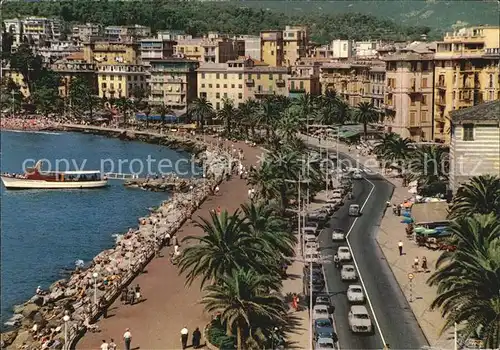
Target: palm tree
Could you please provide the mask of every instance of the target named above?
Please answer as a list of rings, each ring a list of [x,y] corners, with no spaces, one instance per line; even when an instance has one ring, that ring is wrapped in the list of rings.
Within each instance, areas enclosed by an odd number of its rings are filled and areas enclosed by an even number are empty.
[[[408,138],[404,139],[398,136],[391,139],[391,140],[388,144],[388,148],[385,150],[384,157],[385,160],[392,162],[398,165],[398,171],[401,173],[404,169],[405,166],[412,155],[413,150],[412,145],[412,141]]]
[[[442,333],[456,324],[464,324],[461,332],[465,337],[478,336],[484,343],[485,348],[499,348],[500,342],[500,224],[495,214],[491,213],[487,215],[478,215],[461,217],[451,223],[450,229],[452,236],[457,242],[457,248],[455,252],[446,252],[441,255],[436,264],[437,271],[429,278],[428,284],[437,286],[438,294],[430,308],[440,308],[443,316],[447,318]]]
[[[186,283],[191,284],[198,277],[202,277],[201,283],[202,287],[209,280],[218,280],[223,276],[231,274],[232,270],[247,267],[252,267],[259,268],[258,261],[264,252],[256,250],[255,239],[248,234],[244,227],[243,219],[239,215],[238,209],[230,216],[226,210],[219,215],[211,211],[210,221],[204,218],[200,218],[201,222],[195,223],[198,227],[202,228],[204,232],[204,236],[187,236],[183,241],[196,243],[186,248],[179,262],[180,269],[180,273],[187,272],[187,278]]]
[[[121,97],[115,101],[115,105],[123,115],[123,119],[125,127],[129,126],[128,125],[128,112],[132,110],[133,110],[133,104],[130,100],[125,97]]]
[[[245,127],[245,133],[248,139],[249,133],[249,129],[253,130],[252,131],[252,136],[255,136],[255,128],[257,121],[256,115],[256,111],[258,106],[255,100],[247,100],[239,106],[237,111],[236,116],[238,120],[238,124]]]
[[[215,115],[213,108],[212,103],[208,101],[204,98],[196,98],[191,104],[188,109],[188,113],[191,118],[196,121],[197,127],[203,128],[204,123],[207,119],[211,118]]]
[[[160,115],[161,121],[164,126],[166,122],[166,116],[169,115],[173,115],[174,113],[172,109],[163,103],[156,107],[157,114],[158,112]]]
[[[351,119],[351,109],[349,105],[349,104],[342,100],[338,100],[336,104],[335,105],[336,123],[342,125],[344,124]]]
[[[266,129],[266,136],[269,140],[271,131],[275,124],[277,117],[276,108],[275,104],[271,98],[266,98],[261,102],[258,114],[258,124]]]
[[[294,104],[299,107],[300,111],[300,116],[301,118],[306,120],[306,124],[308,125],[309,123],[309,118],[313,119],[312,114],[314,110],[314,106],[315,100],[314,96],[313,96],[308,93],[303,93],[299,98],[294,101]]]
[[[231,127],[232,121],[235,116],[237,112],[235,108],[234,109],[234,104],[232,100],[227,98],[223,98],[223,101],[222,99],[223,104],[222,108],[218,111],[217,112],[217,118],[221,119],[225,125],[226,131],[226,133],[229,138],[231,131]]]
[[[494,213],[500,218],[500,177],[489,175],[482,175],[480,176],[471,178],[470,182],[463,185],[457,192],[454,198],[450,213],[451,218],[465,217],[470,216],[476,213],[483,214]]]
[[[426,195],[434,195],[440,193],[444,193],[446,183],[448,180],[448,172],[447,168],[448,162],[448,153],[446,148],[444,147],[433,145],[419,146],[412,155],[412,158],[409,162],[409,166],[407,175],[410,181],[414,180],[418,181],[419,188],[422,188]]]
[[[296,135],[300,128],[300,122],[298,118],[292,114],[290,112],[286,111],[277,124],[277,133],[280,138],[286,142],[296,136]]]
[[[283,321],[286,313],[284,304],[279,296],[276,292],[280,287],[280,281],[276,276],[270,275],[263,275],[251,270],[233,270],[232,274],[221,277],[220,283],[211,285],[203,289],[208,293],[203,297],[202,302],[205,306],[205,310],[209,313],[220,313],[221,320],[226,324],[229,335],[236,329],[237,339],[237,349],[243,349],[246,342],[251,335],[252,328],[257,324],[259,319],[274,320],[278,322]]]
[[[370,123],[374,123],[380,120],[380,114],[374,107],[373,103],[364,102],[360,102],[357,106],[354,116],[354,120],[359,123],[363,124],[364,135],[365,141],[367,138],[367,125]]]

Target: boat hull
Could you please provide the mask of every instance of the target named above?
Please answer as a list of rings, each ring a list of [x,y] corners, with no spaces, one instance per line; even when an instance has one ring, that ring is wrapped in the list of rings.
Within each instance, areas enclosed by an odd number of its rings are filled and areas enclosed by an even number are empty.
[[[56,181],[34,180],[5,177],[4,177],[2,175],[1,179],[6,189],[12,190],[33,189],[84,189],[101,188],[107,186],[107,180],[89,181]]]

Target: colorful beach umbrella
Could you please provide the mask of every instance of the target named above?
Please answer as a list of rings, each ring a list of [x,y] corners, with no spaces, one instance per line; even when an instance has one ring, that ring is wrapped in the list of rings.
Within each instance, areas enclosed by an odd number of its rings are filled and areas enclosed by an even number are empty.
[[[417,233],[421,233],[425,231],[425,228],[420,226],[416,227],[415,226],[414,231]]]
[[[401,221],[401,223],[408,224],[412,223],[413,221],[413,219],[409,217],[404,217]]]
[[[404,211],[402,214],[403,217],[407,217],[410,218],[411,217],[411,213],[407,211]]]

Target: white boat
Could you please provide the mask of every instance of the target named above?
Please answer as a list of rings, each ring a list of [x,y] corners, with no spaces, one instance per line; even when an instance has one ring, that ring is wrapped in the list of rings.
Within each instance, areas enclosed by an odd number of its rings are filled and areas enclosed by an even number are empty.
[[[99,188],[107,186],[107,179],[101,176],[100,171],[95,171],[91,170],[87,171],[44,172],[40,170],[42,162],[38,161],[34,168],[27,169],[24,175],[2,174],[1,179],[6,189],[84,189]]]

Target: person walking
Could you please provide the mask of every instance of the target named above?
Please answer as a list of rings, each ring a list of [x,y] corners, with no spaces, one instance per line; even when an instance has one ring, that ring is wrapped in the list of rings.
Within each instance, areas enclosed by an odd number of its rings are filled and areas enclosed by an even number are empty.
[[[197,327],[194,331],[192,335],[192,345],[194,349],[196,349],[200,347],[201,339],[202,335],[200,329],[199,331],[199,327]]]
[[[417,257],[415,257],[413,266],[416,273],[417,271],[418,273],[419,265],[419,258]]]
[[[111,338],[110,341],[109,346],[108,344],[109,350],[116,350],[117,348],[117,344],[115,343],[113,338]]]
[[[188,335],[189,333],[187,327],[183,327],[181,331],[181,341],[182,349],[186,349],[187,347]]]
[[[428,271],[427,260],[427,259],[424,255],[422,258],[422,268],[424,272],[427,272]]]
[[[107,315],[107,303],[105,298],[103,297],[102,297],[99,303],[99,307],[102,311],[103,315],[103,317],[105,320],[108,316]]]
[[[131,340],[132,336],[129,328],[126,328],[126,330],[123,336],[125,346],[125,350],[130,350],[131,348]]]
[[[400,240],[398,243],[399,255],[402,256],[403,254],[403,242]]]
[[[141,300],[141,289],[138,283],[135,288],[135,301],[138,302]]]
[[[178,245],[178,240],[176,235],[174,234],[172,237],[172,245],[174,245],[174,246]]]
[[[109,350],[109,344],[105,341],[107,340],[102,340],[102,344],[100,345],[100,349],[103,350]]]
[[[171,237],[170,233],[167,233],[165,237],[166,241],[166,245],[167,247],[170,246]]]

